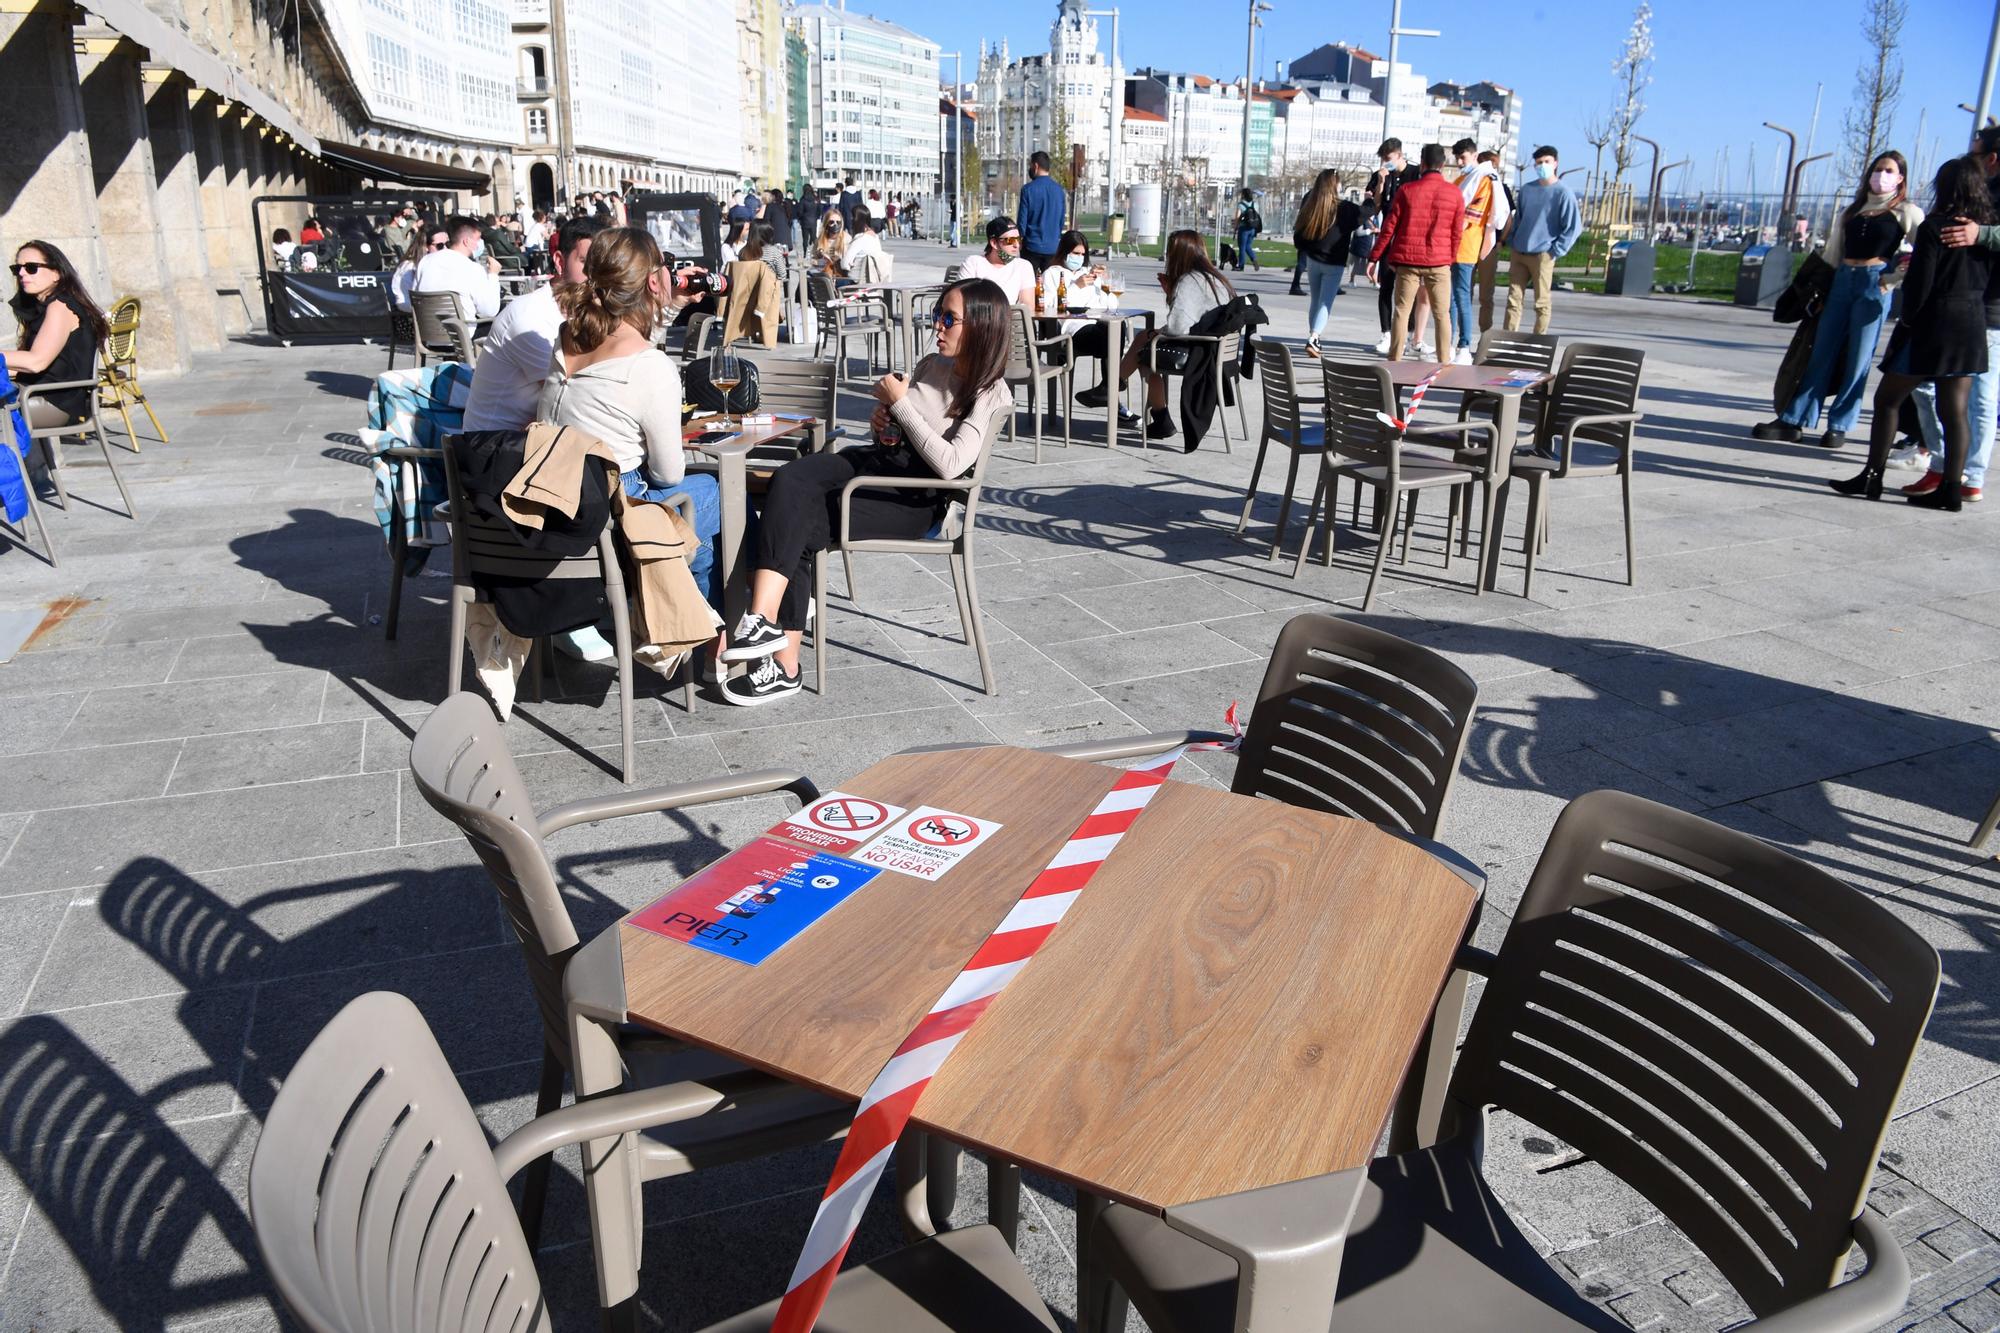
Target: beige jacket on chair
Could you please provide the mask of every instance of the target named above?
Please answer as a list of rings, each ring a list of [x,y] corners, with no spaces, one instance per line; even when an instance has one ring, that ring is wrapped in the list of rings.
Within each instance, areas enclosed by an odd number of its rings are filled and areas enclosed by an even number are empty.
[[[731,345],[740,338],[754,336],[766,347],[777,347],[782,300],[778,277],[769,265],[760,260],[737,260],[728,265],[728,296],[724,307],[723,346]]]

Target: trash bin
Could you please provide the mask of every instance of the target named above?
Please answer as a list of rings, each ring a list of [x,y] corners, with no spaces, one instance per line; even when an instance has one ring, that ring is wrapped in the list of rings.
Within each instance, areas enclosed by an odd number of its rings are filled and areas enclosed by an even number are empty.
[[[1769,308],[1789,285],[1791,278],[1791,253],[1790,248],[1758,243],[1745,249],[1740,263],[1735,292],[1735,305]]]
[[[1125,234],[1125,218],[1123,214],[1114,213],[1109,217],[1107,225],[1107,242],[1111,245],[1117,245],[1123,243]]]
[[[1626,240],[1613,243],[1607,265],[1605,291],[1608,295],[1644,297],[1651,295],[1655,263],[1655,247],[1650,241]]]

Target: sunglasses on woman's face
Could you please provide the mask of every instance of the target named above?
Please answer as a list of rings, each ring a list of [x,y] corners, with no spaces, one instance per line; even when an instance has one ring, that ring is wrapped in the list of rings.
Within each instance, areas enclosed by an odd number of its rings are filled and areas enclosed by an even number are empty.
[[[940,310],[933,314],[932,321],[935,326],[940,329],[949,330],[961,322],[962,316]]]
[[[52,269],[52,265],[36,262],[25,262],[10,265],[10,270],[17,278],[23,275],[34,275],[46,270]]]

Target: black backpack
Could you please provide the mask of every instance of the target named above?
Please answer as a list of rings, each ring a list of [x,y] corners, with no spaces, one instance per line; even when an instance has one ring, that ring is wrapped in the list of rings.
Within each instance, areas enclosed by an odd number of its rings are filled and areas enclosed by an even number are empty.
[[[1253,206],[1244,211],[1240,225],[1246,227],[1259,234],[1264,230],[1264,224],[1259,210]]]

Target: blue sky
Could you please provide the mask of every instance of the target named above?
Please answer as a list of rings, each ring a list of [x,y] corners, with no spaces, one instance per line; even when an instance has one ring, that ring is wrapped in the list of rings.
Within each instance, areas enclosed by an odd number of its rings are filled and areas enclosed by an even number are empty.
[[[1689,189],[1706,188],[1715,176],[1717,151],[1727,145],[1735,188],[1741,189],[1753,140],[1762,184],[1774,179],[1773,154],[1783,154],[1783,138],[1760,127],[1768,119],[1807,133],[1817,82],[1826,84],[1814,152],[1837,146],[1861,51],[1861,0],[1782,0],[1724,5],[1711,0],[1655,0],[1656,71],[1639,132],[1661,141],[1669,161],[1691,156]],[[1404,0],[1404,27],[1442,29],[1441,39],[1404,39],[1404,57],[1426,78],[1490,79],[1517,89],[1526,98],[1525,132],[1564,149],[1565,165],[1588,165],[1592,150],[1581,141],[1580,124],[1589,111],[1611,107],[1616,92],[1610,67],[1629,26],[1633,6],[1623,0]],[[1905,93],[1894,122],[1893,143],[1914,158],[1919,111],[1929,109],[1924,139],[1939,138],[1939,159],[1964,146],[1972,119],[1955,105],[1975,99],[1994,13],[1990,0],[1910,0],[1904,35]],[[1241,73],[1244,55],[1244,5],[1193,0],[1127,0],[1122,8],[1121,43],[1127,68],[1151,64],[1230,77]],[[851,7],[903,24],[952,48],[964,49],[969,73],[981,41],[1007,37],[1014,53],[1044,51],[1056,0],[948,7],[929,0],[848,0]],[[1270,76],[1273,58],[1292,58],[1323,42],[1343,39],[1386,54],[1390,0],[1337,6],[1325,0],[1274,0],[1258,42],[1259,74]]]

